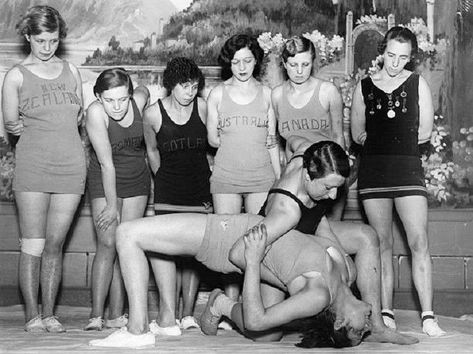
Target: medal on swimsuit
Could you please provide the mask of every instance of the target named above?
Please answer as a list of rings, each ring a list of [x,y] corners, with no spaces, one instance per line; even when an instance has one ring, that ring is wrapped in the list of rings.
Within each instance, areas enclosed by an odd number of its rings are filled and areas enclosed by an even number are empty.
[[[396,114],[393,108],[394,108],[394,104],[392,98],[392,94],[387,94],[388,98],[388,106],[387,117],[391,119],[395,117],[396,115]]]
[[[402,90],[402,91],[400,95],[402,98],[402,110],[401,108],[402,113],[406,113],[407,111],[406,102],[407,104],[407,91],[406,93],[403,85]]]

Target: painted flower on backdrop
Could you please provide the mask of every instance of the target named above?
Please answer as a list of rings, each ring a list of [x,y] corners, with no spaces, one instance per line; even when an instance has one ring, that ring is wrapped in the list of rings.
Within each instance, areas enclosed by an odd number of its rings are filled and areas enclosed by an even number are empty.
[[[286,40],[281,36],[283,35],[279,33],[273,36],[272,36],[271,32],[262,32],[257,39],[257,40],[260,46],[263,50],[266,55],[270,52],[277,54],[281,54],[283,49],[284,44]]]
[[[363,15],[365,16],[361,16],[356,22],[357,25],[364,24],[373,23],[380,26],[384,26],[387,25],[387,20],[385,17],[381,17],[376,15]]]

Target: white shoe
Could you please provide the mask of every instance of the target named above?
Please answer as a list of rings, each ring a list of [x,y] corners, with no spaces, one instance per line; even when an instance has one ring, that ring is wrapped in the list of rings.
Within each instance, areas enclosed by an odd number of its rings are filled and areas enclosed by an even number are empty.
[[[91,318],[90,317],[89,322],[84,328],[84,331],[92,331],[90,330],[97,331],[102,331],[104,322],[101,316],[98,317]]]
[[[432,319],[431,318],[423,320],[423,332],[430,336],[431,337],[440,337],[446,335],[446,332],[441,329],[438,324],[437,319]]]
[[[182,318],[180,323],[180,327],[185,330],[192,328],[200,328],[200,327],[193,316],[186,316]]]
[[[218,325],[218,329],[225,330],[233,330],[233,326],[227,321],[226,320],[222,320]]]
[[[181,330],[177,324],[173,326],[165,327],[160,327],[154,319],[149,325],[149,329],[151,333],[155,335],[172,336],[179,336],[182,334]]]
[[[121,328],[127,325],[128,321],[128,315],[126,314],[123,315],[114,319],[107,319],[105,322],[105,327],[110,328]]]
[[[150,332],[142,334],[136,335],[128,332],[127,327],[122,327],[122,328],[114,332],[107,337],[103,339],[91,340],[89,343],[90,346],[105,347],[112,347],[135,348],[140,348],[151,347],[155,345],[155,336]]]

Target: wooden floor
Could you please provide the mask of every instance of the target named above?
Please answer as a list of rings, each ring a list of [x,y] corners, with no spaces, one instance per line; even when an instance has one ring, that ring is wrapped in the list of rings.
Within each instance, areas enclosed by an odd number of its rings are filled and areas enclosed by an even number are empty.
[[[139,350],[139,353],[235,353],[272,353],[272,354],[313,352],[322,353],[348,352],[353,353],[473,353],[473,322],[449,317],[439,317],[439,322],[442,328],[448,332],[447,336],[440,338],[429,338],[420,331],[420,322],[417,311],[397,310],[396,317],[401,331],[419,338],[420,343],[412,346],[398,346],[389,344],[363,343],[359,347],[343,349],[301,349],[294,346],[298,341],[299,334],[292,333],[285,336],[281,342],[275,343],[255,343],[245,338],[235,331],[220,331],[216,337],[211,337],[201,334],[200,330],[194,329],[186,331],[179,337],[157,337],[156,348]],[[86,332],[81,329],[87,322],[90,309],[82,307],[75,307],[59,306],[57,313],[68,331],[63,334],[33,334],[27,333],[23,330],[24,320],[23,306],[16,305],[8,307],[0,307],[0,353],[127,353],[136,351],[128,349],[113,349],[89,347],[88,342],[92,339],[102,338],[110,334],[111,330],[99,332]],[[200,301],[197,307],[196,312],[202,309],[204,301]]]

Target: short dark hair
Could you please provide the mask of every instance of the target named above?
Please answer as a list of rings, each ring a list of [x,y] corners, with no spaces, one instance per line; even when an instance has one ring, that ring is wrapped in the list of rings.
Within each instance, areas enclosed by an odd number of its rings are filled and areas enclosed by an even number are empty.
[[[282,56],[282,61],[286,63],[289,57],[293,57],[297,54],[306,52],[310,52],[312,61],[315,61],[316,53],[314,45],[310,40],[302,36],[293,36],[285,42],[281,56]]]
[[[264,55],[264,51],[262,49],[259,45],[257,40],[254,36],[246,34],[236,34],[229,38],[224,44],[219,54],[218,61],[222,68],[222,79],[226,80],[232,76],[231,69],[231,61],[237,51],[245,47],[249,49],[255,57],[256,63],[254,68],[253,75],[256,79],[259,76]]]
[[[416,62],[417,57],[419,49],[416,35],[410,30],[406,27],[400,26],[394,26],[386,33],[383,39],[378,46],[378,51],[380,54],[384,54],[389,40],[396,40],[402,43],[411,43],[411,61],[406,65],[406,69],[411,70],[415,68]]]
[[[16,26],[16,29],[19,35],[38,35],[44,32],[53,32],[58,31],[60,39],[64,39],[67,34],[67,27],[59,12],[53,7],[45,5],[37,5],[29,8],[25,14],[21,17]]]
[[[170,60],[167,64],[163,74],[163,85],[169,93],[174,89],[176,85],[192,81],[198,82],[198,91],[202,90],[205,85],[205,79],[200,69],[193,60],[185,57],[177,57]]]
[[[303,155],[303,166],[307,169],[309,176],[312,180],[316,178],[321,178],[331,173],[335,173],[340,175],[345,178],[349,177],[350,168],[347,154],[340,145],[332,141],[321,141],[316,143],[315,143],[306,149]]]
[[[346,327],[342,327],[335,331],[334,324],[337,316],[333,312],[330,307],[329,307],[320,313],[303,321],[304,323],[302,330],[302,340],[295,345],[298,347],[305,348],[328,347],[339,348],[352,347],[358,344],[353,342],[348,336],[348,331]]]
[[[131,97],[133,94],[133,84],[131,79],[129,75],[125,69],[117,67],[118,68],[112,68],[102,71],[96,80],[96,82],[93,88],[94,95],[100,95],[105,91],[117,87],[124,86],[128,88],[128,93]]]

